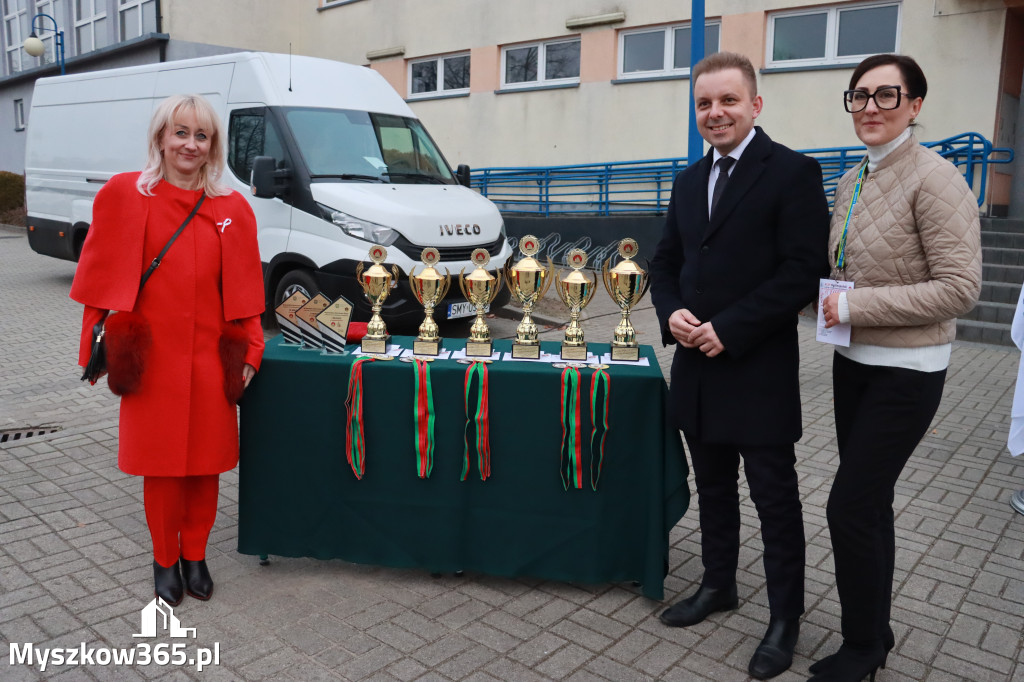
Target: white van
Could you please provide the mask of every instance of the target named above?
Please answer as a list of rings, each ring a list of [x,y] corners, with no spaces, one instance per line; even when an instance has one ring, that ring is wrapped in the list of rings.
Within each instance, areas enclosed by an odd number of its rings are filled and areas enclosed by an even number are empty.
[[[348,298],[365,317],[369,309],[354,274],[357,262],[367,261],[371,243],[386,245],[389,259],[403,274],[382,311],[386,320],[422,317],[405,276],[418,264],[423,247],[438,247],[442,265],[454,274],[474,269],[468,257],[479,246],[491,253],[490,269],[501,267],[511,254],[502,219],[494,203],[468,188],[469,169],[462,165],[455,174],[409,106],[379,74],[367,68],[323,59],[277,54],[246,52],[38,79],[29,116],[26,156],[26,195],[30,246],[39,253],[77,261],[91,219],[93,199],[100,186],[116,173],[141,169],[145,163],[147,129],[153,109],[167,96],[179,93],[202,93],[221,115],[227,149],[226,184],[246,195],[255,213],[269,309],[298,290]],[[454,285],[438,316],[459,317],[469,313]],[[505,290],[495,307],[509,300]]]

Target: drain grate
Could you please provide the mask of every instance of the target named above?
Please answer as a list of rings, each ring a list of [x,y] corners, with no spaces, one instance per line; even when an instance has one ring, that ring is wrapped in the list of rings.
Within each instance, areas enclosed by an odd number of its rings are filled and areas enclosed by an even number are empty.
[[[0,443],[4,443],[22,440],[33,437],[58,432],[63,428],[59,426],[41,426],[39,427],[26,427],[15,429],[0,430]]]

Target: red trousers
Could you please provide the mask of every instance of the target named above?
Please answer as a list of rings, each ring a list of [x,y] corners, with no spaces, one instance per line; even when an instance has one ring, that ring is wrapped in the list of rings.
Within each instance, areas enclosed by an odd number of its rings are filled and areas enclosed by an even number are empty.
[[[162,567],[169,567],[175,564],[180,557],[192,561],[205,559],[206,547],[216,516],[219,487],[219,474],[199,476],[171,477],[144,476],[144,503],[147,523],[152,537],[154,558]]]

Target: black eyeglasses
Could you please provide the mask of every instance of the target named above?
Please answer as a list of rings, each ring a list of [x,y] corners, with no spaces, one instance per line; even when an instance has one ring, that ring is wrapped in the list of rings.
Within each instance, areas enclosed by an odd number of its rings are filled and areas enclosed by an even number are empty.
[[[873,99],[879,110],[892,110],[898,108],[901,103],[901,85],[879,87],[872,95],[863,90],[844,90],[844,105],[847,112],[856,113],[864,110],[869,100]],[[909,92],[906,96],[912,98]]]

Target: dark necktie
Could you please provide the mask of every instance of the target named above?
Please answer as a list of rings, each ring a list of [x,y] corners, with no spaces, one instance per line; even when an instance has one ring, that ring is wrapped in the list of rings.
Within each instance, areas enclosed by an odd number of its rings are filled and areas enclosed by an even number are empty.
[[[719,173],[713,189],[710,216],[713,217],[716,208],[728,182],[730,169],[735,162],[735,159],[726,156],[719,159],[716,163]]]

